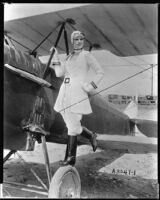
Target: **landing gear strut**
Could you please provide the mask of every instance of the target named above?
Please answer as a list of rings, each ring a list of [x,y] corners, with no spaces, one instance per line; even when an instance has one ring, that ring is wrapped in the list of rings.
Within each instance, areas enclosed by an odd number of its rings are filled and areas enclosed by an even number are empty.
[[[81,183],[79,174],[75,167],[70,166],[72,165],[63,166],[65,167],[60,167],[55,173],[53,177],[52,177],[49,159],[45,136],[49,135],[48,134],[48,133],[39,127],[37,126],[30,125],[29,128],[30,131],[35,134],[39,134],[41,138],[43,152],[45,163],[48,180],[49,186],[48,193],[48,197],[51,198],[80,198],[81,187]]]
[[[3,164],[4,163],[10,158],[10,156],[16,152],[16,150],[11,150],[5,157],[3,160]]]

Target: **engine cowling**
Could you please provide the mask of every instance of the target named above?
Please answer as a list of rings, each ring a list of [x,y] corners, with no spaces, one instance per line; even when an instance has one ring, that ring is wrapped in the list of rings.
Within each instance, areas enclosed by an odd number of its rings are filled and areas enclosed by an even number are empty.
[[[37,76],[41,78],[43,77],[46,66],[47,65],[43,63],[38,59],[40,58],[36,58],[28,53],[29,52],[23,52],[14,48],[13,46],[10,46],[4,43],[4,64],[8,64],[17,68],[21,69]]]

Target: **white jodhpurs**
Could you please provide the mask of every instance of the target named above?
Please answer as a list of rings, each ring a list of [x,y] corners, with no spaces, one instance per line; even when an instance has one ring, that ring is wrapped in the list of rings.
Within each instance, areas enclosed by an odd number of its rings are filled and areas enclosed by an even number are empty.
[[[65,112],[61,113],[61,114],[68,129],[68,135],[75,136],[80,135],[82,132],[82,128],[81,124],[82,114],[80,114],[69,112]]]

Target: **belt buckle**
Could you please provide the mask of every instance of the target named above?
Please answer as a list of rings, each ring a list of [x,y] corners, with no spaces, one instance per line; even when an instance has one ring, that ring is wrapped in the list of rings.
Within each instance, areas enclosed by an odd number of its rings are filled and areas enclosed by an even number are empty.
[[[69,83],[70,82],[70,78],[65,78],[64,84],[65,83]]]

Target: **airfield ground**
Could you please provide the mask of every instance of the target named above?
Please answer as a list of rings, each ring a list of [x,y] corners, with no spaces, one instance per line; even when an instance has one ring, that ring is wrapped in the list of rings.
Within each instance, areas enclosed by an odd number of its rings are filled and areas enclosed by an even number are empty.
[[[120,136],[98,135],[99,147],[95,154],[92,150],[91,146],[85,145],[78,147],[76,167],[80,175],[82,188],[81,191],[81,198],[158,198],[159,194],[158,188],[157,159],[157,140],[154,138],[148,138],[138,133],[136,136]],[[47,197],[46,190],[40,189],[41,185],[30,171],[33,170],[42,180],[47,185],[47,179],[41,145],[37,144],[34,152],[18,152],[24,158],[22,159],[16,154],[11,157],[4,165],[4,182],[15,182],[22,185],[12,185],[8,183],[3,185],[3,197],[32,197],[34,198]],[[65,150],[65,145],[61,144],[55,144],[47,143],[52,172],[53,175],[59,166],[58,161],[63,158]],[[26,189],[25,185],[30,185],[30,187]]]
[[[124,199],[131,198],[159,198],[158,170],[157,143],[157,138],[149,138],[143,135],[138,131],[135,136],[102,135],[98,135],[98,139],[99,147],[96,152],[93,152],[90,145],[86,145],[78,146],[77,155],[77,161],[75,166],[80,175],[81,181],[81,198],[104,198],[108,199],[113,198],[120,198]],[[36,144],[34,152],[21,152],[12,156],[4,165],[3,178],[4,182],[3,187],[3,198],[11,197],[10,198],[16,197],[27,198],[27,197],[34,198],[47,198],[47,192],[43,189],[41,189],[42,185],[38,181],[33,174],[34,171],[46,185],[48,183],[47,178],[41,144]],[[66,146],[62,144],[55,144],[47,143],[48,150],[52,174],[55,173],[59,166],[59,160],[63,160]],[[14,183],[18,184],[10,184],[10,182]],[[7,151],[4,152],[4,156],[7,152]]]

